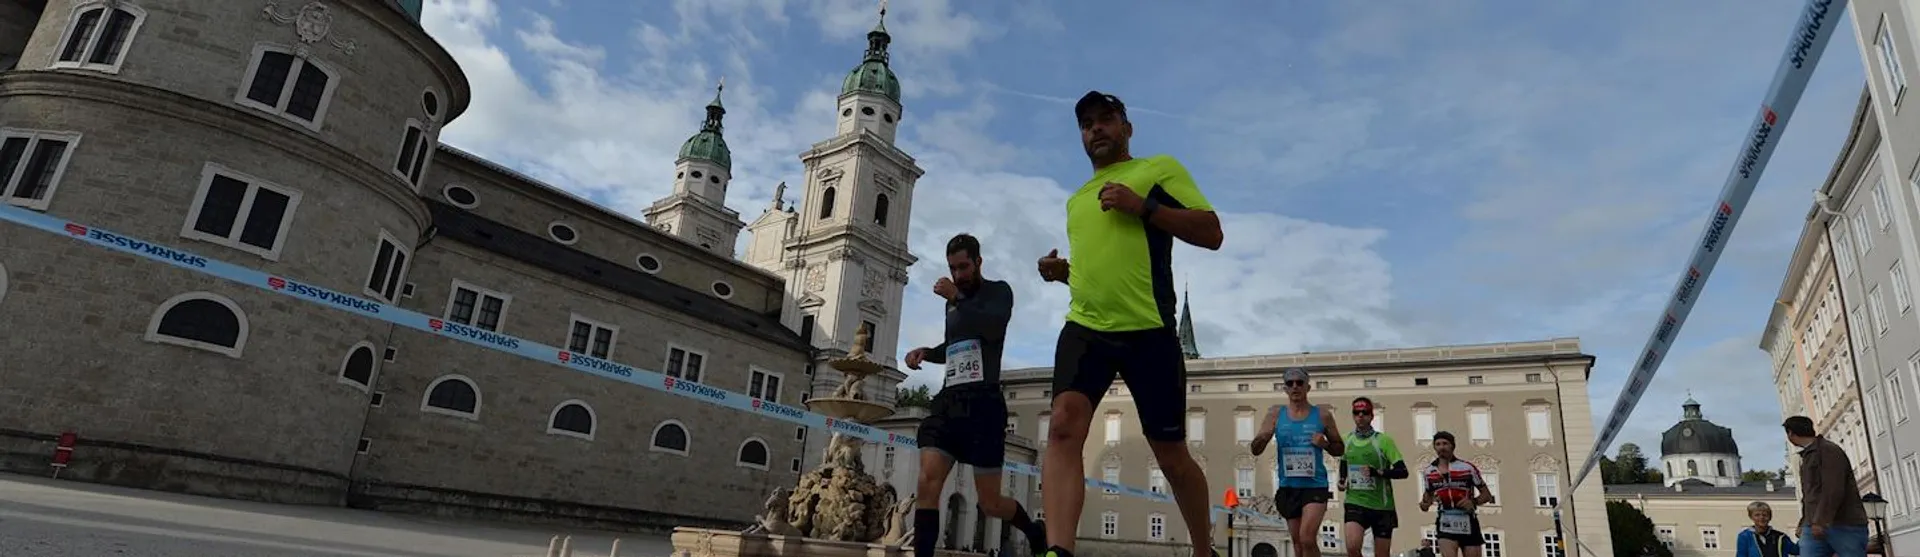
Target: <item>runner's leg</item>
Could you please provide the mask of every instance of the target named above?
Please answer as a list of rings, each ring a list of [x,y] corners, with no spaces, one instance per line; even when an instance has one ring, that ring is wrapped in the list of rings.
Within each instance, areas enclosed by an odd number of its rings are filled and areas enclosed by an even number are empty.
[[[1321,554],[1317,548],[1317,527],[1304,521],[1304,517],[1287,519],[1288,530],[1290,542],[1293,547],[1293,554],[1297,556],[1312,556]]]
[[[1085,489],[1083,450],[1090,427],[1093,409],[1110,386],[1114,376],[1109,348],[1089,330],[1069,321],[1063,328],[1056,347],[1052,403],[1048,439],[1042,473],[1043,486],[1054,486],[1042,489],[1044,510],[1047,516],[1047,538],[1059,557],[1070,557],[1074,548],[1077,529],[1084,507]]]
[[[1440,538],[1438,544],[1442,557],[1460,557],[1461,549],[1460,543],[1452,539]]]
[[[1347,557],[1362,557],[1362,551],[1364,544],[1364,536],[1368,534],[1366,526],[1359,521],[1352,506],[1348,506],[1343,527],[1343,539]]]
[[[914,540],[914,557],[934,557],[940,525],[939,504],[945,482],[953,466],[953,459],[946,453],[936,448],[920,451],[920,470],[917,483],[916,508],[914,519],[915,532],[919,533]]]
[[[1121,376],[1134,400],[1142,430],[1168,483],[1192,541],[1195,557],[1209,557],[1214,553],[1211,545],[1210,500],[1205,472],[1192,457],[1186,438],[1186,375],[1183,355],[1177,334],[1169,328],[1113,335],[1124,344],[1129,357],[1122,361],[1124,367]]]
[[[1029,547],[1036,553],[1047,550],[1044,525],[1033,521],[1025,508],[1016,499],[1001,494],[1002,471],[998,469],[992,470],[979,470],[975,478],[977,499],[981,502],[979,506],[984,514],[1003,520],[1004,525],[1017,529],[1027,538]]]
[[[1305,531],[1302,537],[1309,541],[1310,546],[1317,537],[1316,533],[1325,516],[1327,509],[1327,498],[1314,495],[1309,498],[1303,508],[1300,519],[1301,529]],[[1310,488],[1305,493],[1315,493]]]
[[[1004,397],[997,391],[968,396],[969,411],[965,419],[968,433],[966,454],[958,456],[958,461],[973,466],[976,482],[976,491],[980,509],[985,515],[1001,519],[1004,524],[1020,531],[1035,554],[1047,550],[1047,538],[1043,522],[1034,522],[1020,501],[1002,494],[1001,489],[1006,453],[1006,425],[1008,413]]]

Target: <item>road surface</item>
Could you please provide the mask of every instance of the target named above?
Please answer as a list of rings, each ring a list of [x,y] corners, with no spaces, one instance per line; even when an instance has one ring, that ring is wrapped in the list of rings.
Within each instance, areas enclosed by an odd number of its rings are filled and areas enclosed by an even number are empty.
[[[559,527],[518,526],[325,507],[296,506],[237,501],[13,475],[0,475],[0,557],[545,557],[550,540],[559,533],[572,536],[574,557],[606,557],[614,538],[621,538],[620,557],[667,557],[672,551],[664,535],[619,534],[601,531],[565,530]]]

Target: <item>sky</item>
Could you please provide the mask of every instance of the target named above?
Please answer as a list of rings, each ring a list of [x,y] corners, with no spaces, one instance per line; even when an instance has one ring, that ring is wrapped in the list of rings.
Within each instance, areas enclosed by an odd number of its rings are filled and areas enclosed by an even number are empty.
[[[910,243],[920,260],[910,271],[901,349],[939,340],[939,300],[927,290],[944,273],[944,239],[963,231],[982,238],[988,276],[1011,281],[1020,297],[1007,356],[1008,367],[1048,366],[1068,292],[1033,275],[1033,260],[1065,243],[1063,201],[1091,175],[1071,114],[1071,102],[1093,88],[1125,99],[1135,122],[1134,153],[1175,155],[1220,210],[1227,240],[1220,251],[1176,247],[1176,274],[1187,286],[1202,354],[1224,356],[1574,338],[1599,360],[1590,380],[1596,424],[1602,422],[1675,284],[1744,139],[1803,3],[1799,0],[1544,2],[1512,0],[1167,3],[1136,0],[895,0],[886,19],[905,104],[898,144],[927,171],[915,185]],[[798,154],[831,135],[841,80],[860,60],[878,1],[684,0],[427,0],[423,24],[458,60],[475,90],[470,110],[445,128],[442,140],[633,216],[670,191],[675,151],[697,129],[716,82],[725,77],[726,135],[735,162],[728,204],[750,222],[764,211],[782,180],[792,204],[804,180]],[[1854,26],[1846,22],[1834,39],[1676,347],[1620,438],[1657,452],[1659,433],[1679,419],[1681,401],[1691,393],[1711,420],[1735,429],[1749,469],[1778,469],[1784,453],[1769,357],[1757,345],[1811,200],[1843,142],[1864,80]],[[938,372],[929,367],[908,381],[925,384]]]

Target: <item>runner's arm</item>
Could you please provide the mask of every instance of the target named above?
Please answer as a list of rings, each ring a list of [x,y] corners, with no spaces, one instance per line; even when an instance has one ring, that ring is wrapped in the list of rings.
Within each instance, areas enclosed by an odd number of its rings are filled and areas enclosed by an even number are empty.
[[[1324,450],[1330,455],[1337,457],[1344,457],[1345,449],[1344,440],[1340,433],[1333,411],[1326,405],[1319,408],[1328,443]]]
[[[1401,453],[1392,437],[1381,434],[1378,439],[1384,449],[1382,454],[1391,465],[1389,469],[1382,472],[1383,476],[1391,480],[1406,479],[1410,477],[1410,472]]]
[[[1224,242],[1224,236],[1219,218],[1186,169],[1174,157],[1162,156],[1159,161],[1163,169],[1158,184],[1159,192],[1170,198],[1178,207],[1167,205],[1158,196],[1150,195],[1147,200],[1162,203],[1147,219],[1148,223],[1175,236],[1188,244],[1210,250],[1219,250]]]
[[[1014,297],[1010,286],[1002,282],[987,282],[964,303],[955,304],[953,312],[953,327],[949,334],[955,338],[997,339],[1004,338],[1013,311]]]
[[[946,358],[946,350],[949,343],[943,342],[938,345],[924,348],[923,361],[929,363],[944,365],[947,363]]]
[[[1256,456],[1261,455],[1273,438],[1277,424],[1279,406],[1270,407],[1266,416],[1261,430],[1250,443],[1251,454]]]
[[[1473,504],[1476,506],[1491,504],[1495,498],[1488,485],[1479,471],[1476,467],[1473,472],[1473,480],[1474,486],[1477,490],[1477,494],[1473,499]]]

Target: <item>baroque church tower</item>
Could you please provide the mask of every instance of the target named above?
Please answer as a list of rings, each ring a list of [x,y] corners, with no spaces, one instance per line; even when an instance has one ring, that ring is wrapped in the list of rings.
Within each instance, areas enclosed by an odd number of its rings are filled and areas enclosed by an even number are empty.
[[[782,314],[786,323],[822,350],[821,360],[848,352],[859,329],[869,329],[868,357],[887,366],[887,372],[869,379],[863,390],[870,399],[890,402],[905,375],[898,370],[900,313],[909,267],[918,259],[908,251],[909,218],[914,184],[924,172],[912,158],[894,145],[902,108],[899,81],[889,65],[890,36],[884,26],[885,7],[882,3],[879,23],[867,34],[868,45],[862,61],[846,76],[838,102],[836,136],[815,144],[800,156],[805,169],[803,198],[798,208],[788,207],[784,200],[785,183],[778,187],[772,206],[749,227],[752,237],[744,260],[786,279],[787,295]],[[840,383],[840,374],[823,363],[814,366],[812,396],[826,395]],[[826,435],[809,435],[808,466],[818,457]]]
[[[645,212],[647,222],[652,226],[716,254],[731,258],[740,231],[744,225],[736,211],[726,207],[725,200],[731,177],[731,155],[722,133],[725,109],[721,101],[724,84],[722,79],[713,100],[707,106],[705,119],[699,131],[685,142],[678,153],[672,193],[652,204]]]

